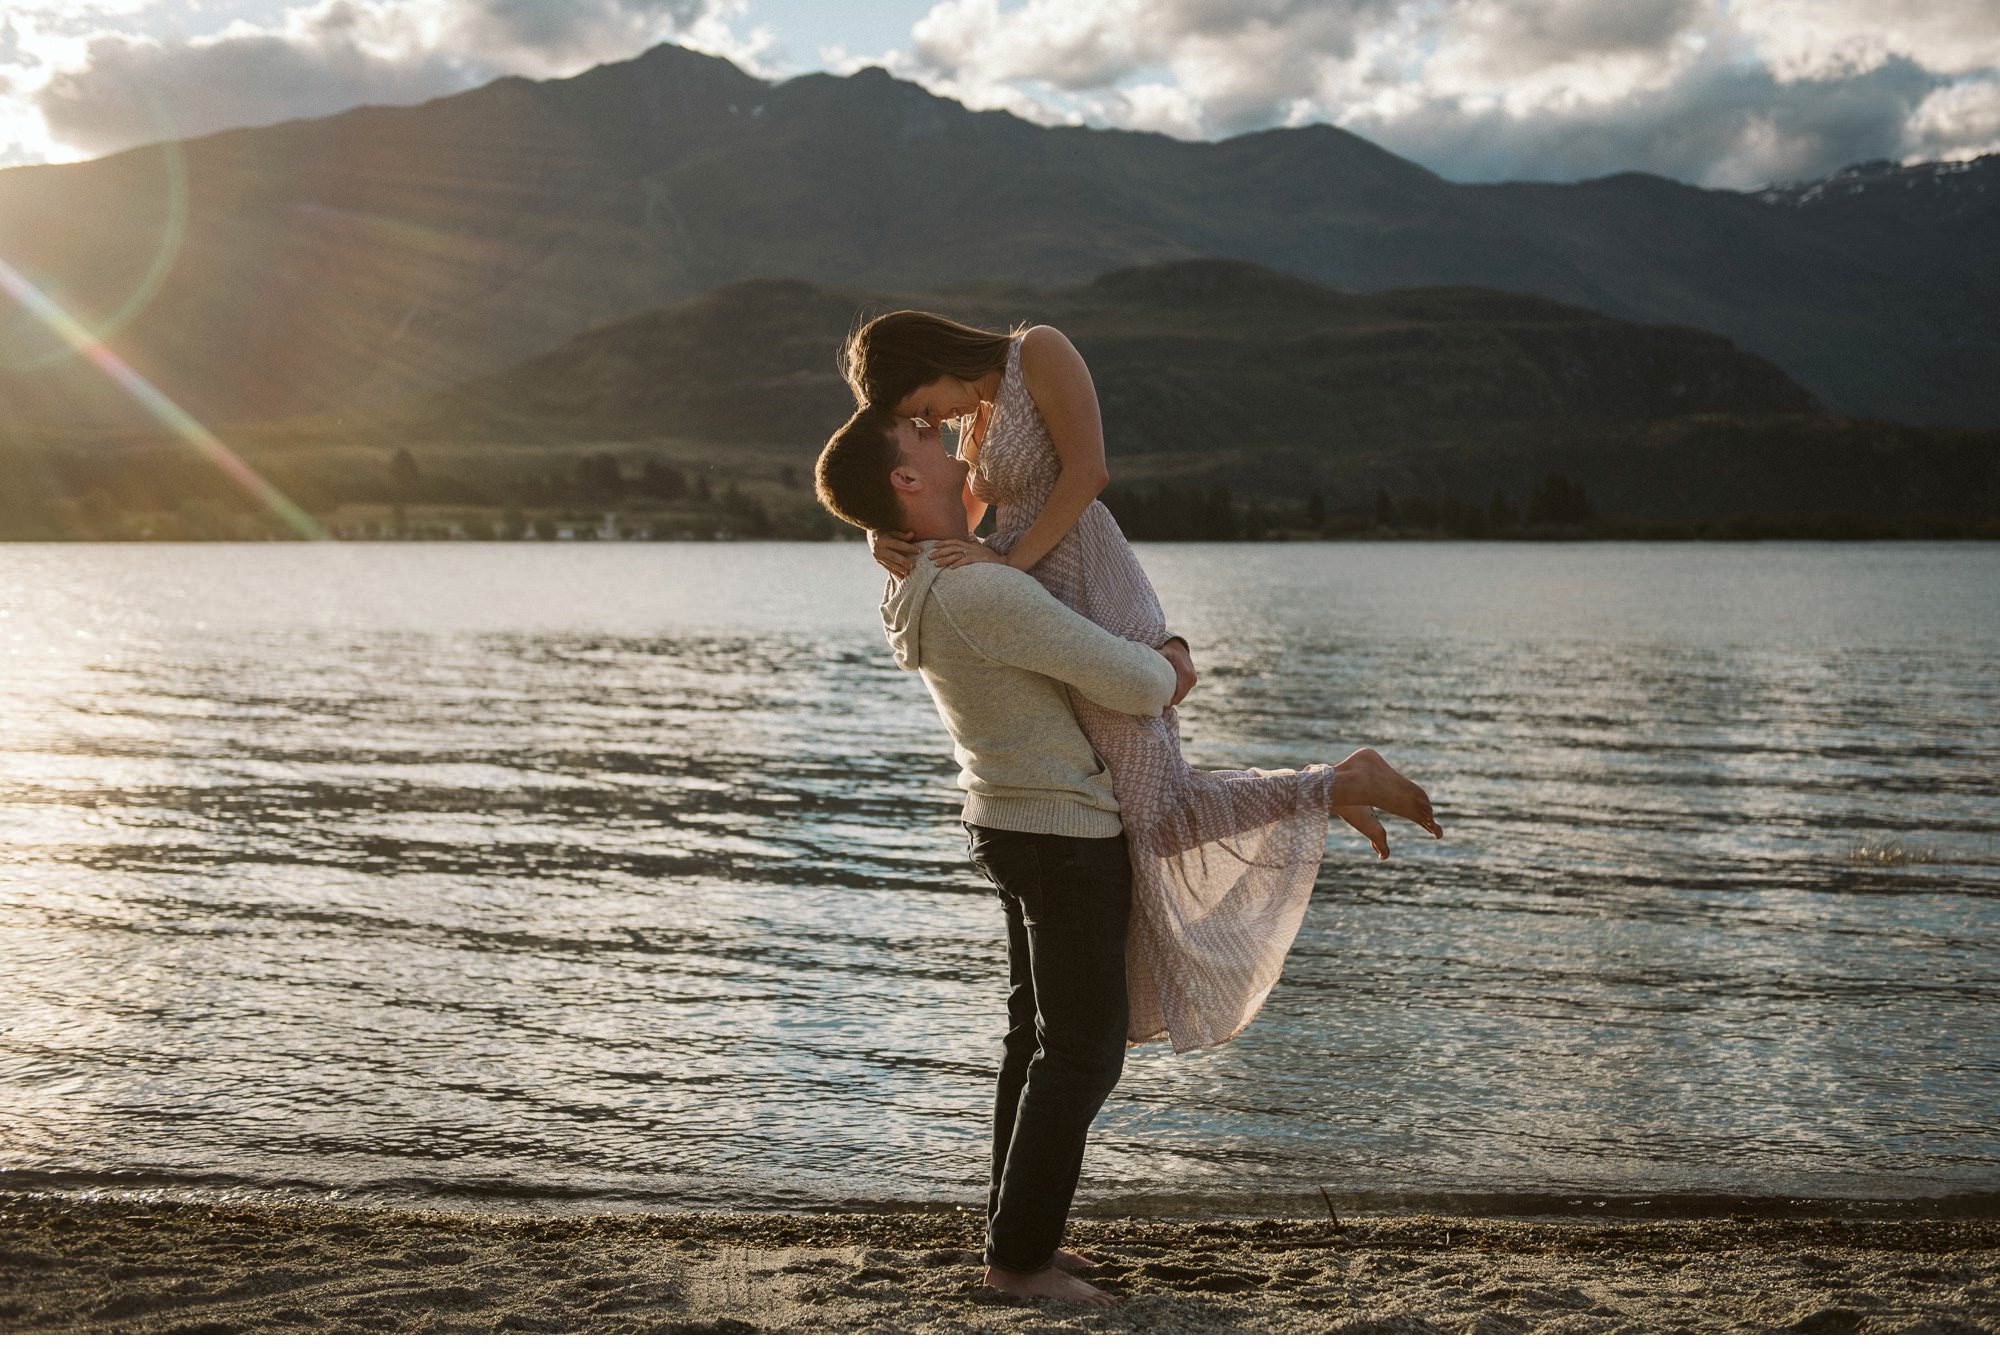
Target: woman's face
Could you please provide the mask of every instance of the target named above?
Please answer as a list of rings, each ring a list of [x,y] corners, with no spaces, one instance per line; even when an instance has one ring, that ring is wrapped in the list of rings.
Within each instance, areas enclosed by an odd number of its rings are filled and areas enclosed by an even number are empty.
[[[946,421],[975,413],[980,405],[977,393],[970,384],[953,376],[944,375],[915,389],[901,400],[893,410],[897,416],[917,419],[935,427]]]

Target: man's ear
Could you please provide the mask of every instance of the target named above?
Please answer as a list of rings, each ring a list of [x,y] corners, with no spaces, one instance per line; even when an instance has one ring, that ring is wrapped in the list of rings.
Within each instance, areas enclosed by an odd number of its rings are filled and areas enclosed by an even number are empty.
[[[891,471],[890,478],[892,486],[896,490],[906,492],[916,492],[921,490],[922,485],[918,474],[909,465],[900,465]]]

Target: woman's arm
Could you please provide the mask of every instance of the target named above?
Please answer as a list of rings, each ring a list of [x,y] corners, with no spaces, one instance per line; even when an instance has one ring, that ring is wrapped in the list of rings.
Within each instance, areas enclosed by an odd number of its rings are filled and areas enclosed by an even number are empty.
[[[1063,468],[1033,525],[1016,542],[1005,560],[1017,569],[1030,570],[1058,543],[1109,482],[1098,401],[1087,366],[1070,341],[1059,330],[1045,325],[1030,329],[1022,339],[1020,362],[1024,385],[1045,421]]]

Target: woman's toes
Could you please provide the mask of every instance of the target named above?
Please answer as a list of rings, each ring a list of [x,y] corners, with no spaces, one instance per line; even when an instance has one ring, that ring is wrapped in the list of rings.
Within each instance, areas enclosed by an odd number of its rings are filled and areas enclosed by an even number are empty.
[[[1365,837],[1379,857],[1386,859],[1389,855],[1389,846],[1386,831],[1372,809],[1366,806],[1340,807],[1336,812],[1340,818]]]
[[[1443,831],[1436,821],[1432,804],[1427,794],[1418,789],[1421,805],[1416,821],[1435,838],[1439,839],[1443,838]]]

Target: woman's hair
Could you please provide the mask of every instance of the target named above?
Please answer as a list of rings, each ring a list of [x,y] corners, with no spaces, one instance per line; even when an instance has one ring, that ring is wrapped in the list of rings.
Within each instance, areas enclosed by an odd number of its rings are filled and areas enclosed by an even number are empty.
[[[853,331],[847,339],[843,373],[858,403],[892,410],[912,391],[946,374],[970,382],[1005,364],[1009,344],[1024,328],[998,333],[965,325],[925,311],[898,310],[874,318]]]
[[[902,462],[900,448],[894,437],[897,417],[883,404],[864,405],[828,440],[815,465],[815,492],[820,503],[835,516],[867,530],[892,531],[902,527],[900,506],[889,474]]]

